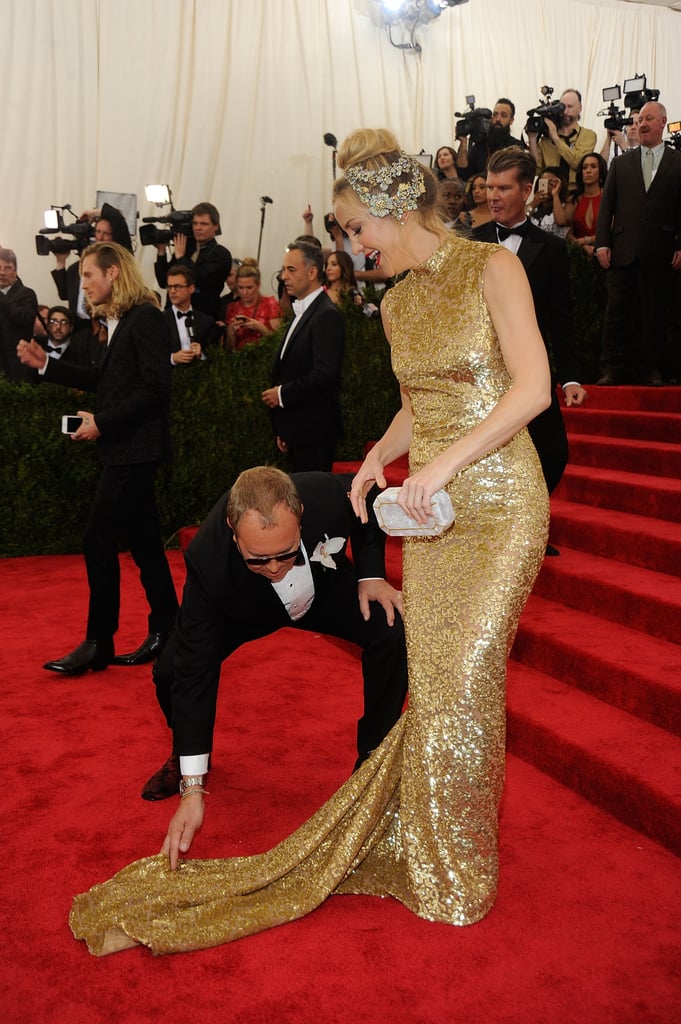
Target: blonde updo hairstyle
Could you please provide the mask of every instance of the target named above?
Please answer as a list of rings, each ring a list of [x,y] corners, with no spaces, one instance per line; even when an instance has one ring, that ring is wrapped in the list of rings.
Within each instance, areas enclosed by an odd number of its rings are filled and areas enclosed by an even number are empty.
[[[367,170],[376,170],[394,165],[402,155],[397,138],[388,129],[358,129],[347,136],[341,145],[338,156],[338,166],[343,170],[358,166]],[[449,237],[439,214],[439,197],[437,180],[429,169],[414,161],[422,178],[426,190],[416,198],[416,209],[410,212],[422,227],[440,237]],[[341,177],[334,182],[333,199],[347,201],[350,196],[362,204],[347,178]],[[400,184],[411,182],[411,171],[394,177],[388,189],[388,195],[396,195]],[[381,191],[377,185],[376,195]]]
[[[254,278],[258,286],[260,286],[261,280],[261,275],[258,263],[256,259],[251,257],[246,257],[241,262],[236,271],[236,278],[237,284],[240,279],[247,278]]]

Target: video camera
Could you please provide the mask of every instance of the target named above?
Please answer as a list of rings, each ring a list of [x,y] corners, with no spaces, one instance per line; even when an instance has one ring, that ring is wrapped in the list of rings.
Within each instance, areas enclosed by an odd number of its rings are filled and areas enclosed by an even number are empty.
[[[72,251],[80,253],[89,245],[93,236],[92,224],[88,221],[80,221],[76,219],[73,223],[65,224],[63,217],[63,211],[73,212],[70,203],[62,206],[53,206],[44,213],[44,226],[35,237],[36,251],[38,255],[61,254],[66,254]],[[49,238],[50,234],[59,237]],[[61,237],[66,234],[72,237]]]
[[[553,87],[544,84],[540,90],[543,99],[538,106],[527,111],[528,119],[524,129],[525,133],[533,133],[540,137],[547,131],[545,119],[549,120],[558,128],[562,127],[565,104],[559,101],[552,102]]]
[[[604,88],[602,92],[603,101],[609,103],[608,109],[597,112],[599,116],[605,116],[604,127],[607,131],[617,131],[621,132],[623,128],[632,124],[631,110],[639,111],[646,102],[658,101],[659,97],[659,90],[653,89],[647,89],[646,75],[639,75],[633,78],[624,80],[624,106],[629,109],[628,117],[626,111],[618,108],[616,104],[621,97],[620,85]]]
[[[681,121],[675,122],[668,122],[667,129],[670,135],[669,139],[665,140],[665,145],[670,148],[676,149],[677,151],[681,151]]]
[[[142,245],[148,245],[167,244],[172,241],[173,237],[178,234],[193,237],[192,225],[193,215],[191,210],[172,210],[168,215],[142,218],[144,226],[139,229],[140,238]],[[169,228],[158,228],[159,224],[169,225]]]
[[[485,108],[475,108],[475,95],[468,95],[465,100],[470,108],[462,113],[455,111],[455,116],[462,119],[455,123],[455,138],[468,137],[472,143],[479,143],[485,140],[491,125],[492,110]]]

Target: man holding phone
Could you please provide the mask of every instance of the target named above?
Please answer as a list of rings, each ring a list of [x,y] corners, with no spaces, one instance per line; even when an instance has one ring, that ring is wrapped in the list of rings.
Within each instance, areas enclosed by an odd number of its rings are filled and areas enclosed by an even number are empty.
[[[108,345],[99,366],[75,366],[65,359],[55,360],[35,341],[20,341],[16,350],[20,361],[48,381],[95,392],[95,411],[77,410],[82,422],[72,434],[73,441],[95,441],[103,468],[90,511],[83,547],[90,591],[86,639],[68,655],[46,662],[43,668],[69,676],[105,669],[110,663],[141,664],[159,655],[175,620],[178,602],[161,538],[155,501],[154,478],[157,465],[167,454],[170,443],[168,413],[171,374],[169,329],[152,292],[146,287],[131,253],[115,243],[99,242],[86,249],[80,262],[83,290],[94,315],[104,317],[108,323]],[[135,652],[115,658],[113,637],[118,628],[120,597],[119,542],[126,541],[138,568],[149,605],[148,637]]]

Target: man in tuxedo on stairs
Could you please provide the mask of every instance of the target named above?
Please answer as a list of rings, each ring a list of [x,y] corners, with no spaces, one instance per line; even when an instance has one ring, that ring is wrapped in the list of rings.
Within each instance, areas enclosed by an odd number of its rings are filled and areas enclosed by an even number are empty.
[[[570,294],[569,269],[566,243],[561,239],[542,230],[527,219],[526,205],[531,192],[536,170],[535,160],[529,152],[518,147],[508,147],[493,154],[489,161],[487,173],[488,203],[494,219],[474,230],[473,235],[477,240],[502,244],[516,254],[524,266],[532,293],[537,321],[549,355],[549,361],[555,369],[554,377],[562,386],[567,406],[581,406],[588,395],[579,382],[578,361],[573,339],[574,331]],[[538,453],[549,493],[555,489],[561,478],[568,460],[568,445],[564,422],[554,387],[550,406],[527,425]]]
[[[141,791],[144,799],[159,800],[181,791],[182,798],[168,830],[167,845],[174,865],[180,848],[184,854],[203,819],[203,789],[212,745],[221,667],[241,645],[288,627],[334,636],[353,643],[361,649],[365,709],[357,727],[357,766],[381,742],[400,716],[407,690],[406,650],[402,618],[402,596],[385,579],[385,537],[373,517],[363,525],[354,514],[348,495],[351,477],[317,472],[288,475],[273,467],[255,467],[243,472],[229,491],[219,499],[186,552],[186,584],[175,630],[153,670],[158,702],[173,733],[173,754]],[[352,548],[352,563],[347,554],[348,540]]]

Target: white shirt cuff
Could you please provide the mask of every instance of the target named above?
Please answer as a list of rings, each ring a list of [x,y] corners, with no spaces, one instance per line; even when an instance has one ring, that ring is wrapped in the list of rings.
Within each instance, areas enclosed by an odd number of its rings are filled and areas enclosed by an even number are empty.
[[[208,770],[209,753],[204,754],[192,755],[180,755],[180,771],[182,776],[186,776],[205,775]]]

